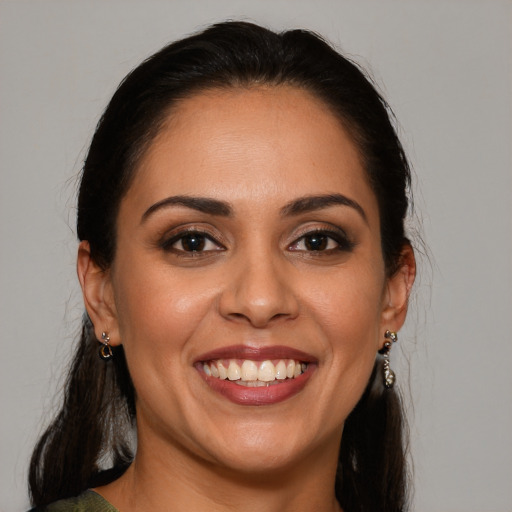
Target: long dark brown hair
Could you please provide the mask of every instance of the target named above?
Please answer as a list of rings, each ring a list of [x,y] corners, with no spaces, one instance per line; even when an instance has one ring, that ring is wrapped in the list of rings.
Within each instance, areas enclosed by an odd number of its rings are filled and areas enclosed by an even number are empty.
[[[361,69],[334,49],[319,36],[303,29],[276,33],[256,25],[242,22],[227,22],[212,26],[205,31],[171,44],[146,60],[123,80],[99,122],[84,164],[78,198],[77,232],[79,239],[89,241],[92,259],[105,270],[112,264],[116,248],[116,220],[120,202],[128,189],[140,159],[176,103],[186,97],[211,88],[241,88],[257,85],[290,85],[306,91],[323,101],[346,127],[360,151],[368,178],[379,205],[383,257],[389,276],[400,267],[400,254],[407,241],[404,231],[410,185],[410,168],[394,128],[389,108]],[[89,318],[85,314],[80,339],[67,380],[62,408],[37,444],[31,459],[29,483],[33,506],[42,506],[56,500],[77,495],[88,488],[108,483],[122,474],[133,459],[130,440],[135,422],[135,394],[121,346],[116,348],[112,363],[104,364],[98,357],[98,344]],[[395,389],[385,389],[382,383],[382,360],[377,357],[372,376],[362,397],[345,422],[334,492],[345,512],[394,512],[407,510],[407,446],[401,402]]]

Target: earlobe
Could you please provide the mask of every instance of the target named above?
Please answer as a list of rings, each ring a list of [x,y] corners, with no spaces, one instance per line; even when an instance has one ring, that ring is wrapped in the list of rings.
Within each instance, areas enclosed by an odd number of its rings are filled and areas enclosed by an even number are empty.
[[[101,341],[102,332],[108,332],[110,340],[110,345],[114,346],[120,344],[118,325],[110,272],[101,268],[92,258],[89,243],[86,241],[82,241],[79,246],[77,260],[77,272],[82,291],[85,306],[89,316],[94,326],[96,338]]]
[[[382,316],[382,322],[384,330],[399,331],[405,321],[407,310],[409,296],[415,279],[416,271],[416,266],[414,252],[410,244],[405,244],[402,248],[398,270],[388,279],[384,298]]]

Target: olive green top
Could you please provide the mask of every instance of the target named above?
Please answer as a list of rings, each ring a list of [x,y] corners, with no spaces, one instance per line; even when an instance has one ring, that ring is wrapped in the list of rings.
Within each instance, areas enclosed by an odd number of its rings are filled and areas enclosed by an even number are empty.
[[[29,512],[120,512],[101,496],[97,493],[91,490],[88,490],[77,497],[60,500],[41,508],[34,509]]]

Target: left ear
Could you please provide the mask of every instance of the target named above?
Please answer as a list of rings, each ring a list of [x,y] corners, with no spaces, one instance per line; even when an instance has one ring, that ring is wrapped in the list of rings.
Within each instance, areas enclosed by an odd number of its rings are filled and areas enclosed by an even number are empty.
[[[381,317],[381,325],[383,333],[387,330],[398,332],[403,325],[406,317],[409,297],[415,279],[416,271],[416,265],[414,253],[412,246],[407,243],[402,247],[398,269],[393,275],[388,278],[383,298],[383,307]]]

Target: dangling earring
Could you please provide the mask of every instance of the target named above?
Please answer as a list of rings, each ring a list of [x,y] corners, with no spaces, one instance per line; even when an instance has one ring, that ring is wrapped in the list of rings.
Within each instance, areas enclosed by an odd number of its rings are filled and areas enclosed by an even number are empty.
[[[99,349],[99,356],[102,360],[107,361],[108,361],[113,357],[113,353],[112,348],[109,343],[110,339],[108,333],[104,332],[101,333],[102,341],[100,341],[101,345]]]
[[[390,369],[389,356],[390,351],[392,346],[392,343],[398,341],[397,333],[387,330],[384,335],[386,339],[383,348],[378,352],[383,355],[384,361],[383,365],[384,373],[384,385],[386,389],[391,389],[394,385],[396,377],[394,371]]]

